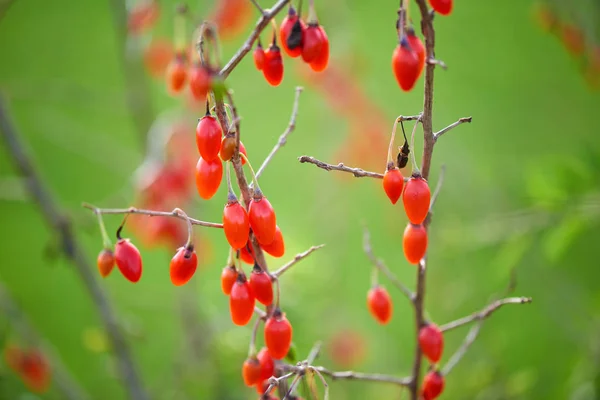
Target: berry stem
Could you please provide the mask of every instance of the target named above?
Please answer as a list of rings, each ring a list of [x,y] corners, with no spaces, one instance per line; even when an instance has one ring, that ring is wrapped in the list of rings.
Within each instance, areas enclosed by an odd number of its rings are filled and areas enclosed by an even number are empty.
[[[256,357],[257,352],[255,342],[256,344],[256,339],[258,330],[260,323],[263,319],[260,315],[257,315],[252,331],[252,333],[250,339],[248,355],[249,358],[253,358]]]
[[[262,192],[259,186],[257,177],[256,176],[255,172],[250,162],[246,156],[242,153],[240,151],[239,156],[244,160],[245,160],[251,172],[252,178],[253,179],[254,189],[255,195],[262,194]]]
[[[393,165],[394,163],[392,156],[395,139],[395,136],[398,123],[402,121],[402,117],[401,116],[397,118],[396,117],[395,123],[394,121],[392,132],[388,149],[387,161],[387,165],[386,170],[391,169],[389,165]]]
[[[276,291],[277,294],[276,307],[274,308],[279,309],[280,303],[280,286],[279,279],[275,279]]]
[[[181,209],[179,208],[175,208],[172,213],[176,213],[184,218],[186,222],[187,226],[188,234],[188,238],[186,243],[185,246],[186,249],[190,249],[192,247],[193,237],[193,227],[191,222],[189,218],[185,212]]]
[[[174,24],[174,39],[176,54],[180,55],[185,54],[186,44],[186,26],[187,6],[183,4],[179,4],[177,8]]]
[[[112,247],[112,243],[109,237],[104,224],[101,211],[96,209],[95,213],[96,213],[103,241],[103,247],[106,249],[111,249]]]
[[[116,232],[116,234],[117,240],[121,240],[121,233],[130,214],[128,212],[124,217],[121,223]]]
[[[418,125],[420,121],[420,119],[415,122],[412,132],[411,137],[411,143],[410,145],[413,150],[411,153],[411,159],[413,170],[413,174],[420,174],[420,171],[417,164],[416,160],[414,144],[414,139],[416,130]]]
[[[277,27],[276,23],[273,18],[271,21],[270,21],[273,28],[272,45],[273,46],[277,46],[277,39],[276,41],[277,35]]]
[[[379,269],[374,266],[372,266],[371,277],[371,286],[374,287],[378,286],[378,275]]]
[[[234,261],[233,252],[234,251],[232,247],[229,248],[229,249],[227,261],[227,267],[235,267]]]
[[[237,198],[233,190],[231,179],[231,170],[230,163],[226,163],[226,175],[228,190],[228,202],[236,202]]]
[[[314,0],[309,0],[309,9],[307,21],[308,24],[318,24],[318,19],[316,11],[314,5]]]

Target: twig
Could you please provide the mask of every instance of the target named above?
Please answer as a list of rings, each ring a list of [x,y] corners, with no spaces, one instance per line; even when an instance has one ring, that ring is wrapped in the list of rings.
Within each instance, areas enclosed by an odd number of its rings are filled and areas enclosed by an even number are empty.
[[[478,320],[482,320],[490,316],[494,312],[498,309],[505,305],[510,304],[524,304],[532,302],[532,298],[528,297],[511,297],[494,301],[482,310],[457,320],[448,323],[441,326],[440,329],[443,333]]]
[[[260,14],[264,16],[266,12],[265,11],[258,3],[257,0],[250,0],[257,9],[260,13]]]
[[[433,59],[431,58],[427,60],[427,64],[432,65],[436,65],[440,66],[443,70],[447,70],[447,65],[442,61],[437,59]]]
[[[448,375],[451,371],[458,363],[466,353],[469,348],[473,343],[477,337],[483,323],[483,320],[480,320],[477,324],[473,326],[465,338],[462,344],[456,352],[452,356],[446,364],[441,371],[442,375]]]
[[[271,276],[275,278],[278,278],[285,272],[294,265],[311,254],[313,252],[325,246],[325,244],[320,244],[322,245],[313,246],[307,250],[302,253],[298,253],[293,259],[272,273]]]
[[[324,400],[328,400],[329,398],[329,386],[323,376],[315,367],[309,366],[308,369],[317,375],[321,381],[324,387]]]
[[[313,367],[313,368],[322,374],[330,377],[334,380],[359,380],[375,382],[381,382],[404,386],[409,386],[412,379],[405,377],[400,378],[393,376],[381,374],[370,374],[351,371],[347,371],[333,372],[321,366]]]
[[[317,341],[313,346],[307,357],[306,362],[309,366],[310,365],[315,361],[319,354],[322,346],[322,342],[321,341]]]
[[[126,386],[130,398],[136,400],[143,400],[149,398],[143,388],[133,361],[126,341],[118,325],[117,318],[114,314],[106,296],[99,284],[86,255],[81,249],[72,230],[71,223],[67,216],[62,213],[52,196],[42,184],[42,180],[38,175],[18,136],[17,132],[8,114],[3,100],[0,96],[0,127],[4,139],[9,150],[8,153],[21,173],[27,178],[27,187],[50,226],[60,238],[61,248],[65,255],[75,266],[91,297],[93,303],[96,307],[112,344],[117,359],[122,381]]]
[[[261,319],[265,319],[267,317],[267,313],[261,309],[259,307],[255,306],[254,311],[254,313],[258,315]]]
[[[471,123],[472,121],[472,117],[463,117],[465,118],[461,118],[457,121],[450,125],[435,133],[434,134],[434,141],[437,141],[442,135],[456,127],[464,123]]]
[[[265,159],[255,175],[258,179],[262,173],[277,152],[282,147],[286,144],[288,135],[292,133],[295,129],[296,124],[296,120],[298,112],[299,98],[303,90],[299,85],[296,89],[296,93],[291,115],[290,120],[288,126],[284,132],[280,136],[278,141],[269,154]]]
[[[264,12],[261,17],[257,22],[252,32],[245,42],[240,48],[221,70],[219,74],[224,80],[239,63],[247,53],[251,51],[254,42],[263,30],[268,26],[270,22],[284,7],[291,0],[280,0],[268,11]]]
[[[436,202],[440,192],[443,185],[446,169],[446,168],[445,164],[441,166],[440,173],[438,177],[438,180],[433,194],[431,198],[430,203],[429,212],[431,213]]]
[[[365,226],[364,230],[363,241],[363,249],[366,254],[371,261],[373,265],[381,271],[412,303],[414,300],[414,293],[409,289],[390,271],[382,260],[378,258],[374,255],[370,241],[370,234],[367,228]]]
[[[383,174],[378,173],[374,172],[366,171],[360,168],[353,168],[345,166],[342,162],[336,165],[328,164],[309,156],[302,156],[298,158],[300,163],[308,163],[316,165],[319,168],[329,171],[335,170],[336,171],[341,171],[351,173],[357,178],[364,177],[368,177],[372,178],[383,179]]]
[[[91,210],[95,213],[104,215],[117,214],[135,214],[162,217],[171,217],[180,219],[184,221],[188,221],[188,219],[176,209],[172,211],[159,211],[143,209],[139,209],[134,207],[118,209],[105,209],[99,208],[87,203],[83,203],[82,206]],[[192,218],[188,218],[191,224],[201,226],[215,228],[223,228],[223,224],[221,223],[208,222]]]
[[[0,309],[4,309],[4,313],[11,322],[11,325],[15,330],[20,338],[24,339],[31,345],[41,350],[49,363],[52,371],[53,379],[58,389],[66,399],[79,400],[83,400],[90,399],[90,397],[70,374],[63,364],[60,358],[40,336],[35,330],[21,310],[13,300],[4,286],[0,282]]]

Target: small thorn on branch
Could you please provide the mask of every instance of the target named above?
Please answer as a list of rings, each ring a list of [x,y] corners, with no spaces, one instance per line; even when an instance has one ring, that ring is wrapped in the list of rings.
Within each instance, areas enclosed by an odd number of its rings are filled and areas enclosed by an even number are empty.
[[[310,156],[302,156],[298,158],[300,163],[308,163],[316,165],[319,168],[329,171],[338,171],[347,172],[352,174],[358,178],[363,177],[367,177],[379,179],[383,179],[383,174],[378,173],[364,170],[360,168],[353,168],[345,166],[342,162],[336,165],[328,164]]]
[[[464,123],[471,123],[472,121],[472,117],[465,117],[461,118],[452,124],[433,134],[434,140],[435,141],[437,141],[442,135],[456,127]]]
[[[304,252],[298,254],[290,261],[271,274],[272,277],[276,279],[278,278],[285,272],[297,263],[308,256],[313,252],[325,246],[325,244],[320,244],[322,245],[313,246]]]
[[[440,66],[443,70],[447,70],[447,65],[441,60],[431,58],[427,60],[427,64],[431,65],[435,65]]]

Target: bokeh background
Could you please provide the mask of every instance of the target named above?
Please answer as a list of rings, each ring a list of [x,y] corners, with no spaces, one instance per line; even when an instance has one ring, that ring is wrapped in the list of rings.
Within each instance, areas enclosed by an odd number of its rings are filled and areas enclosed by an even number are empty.
[[[598,50],[600,5],[592,1],[544,3],[553,13],[540,12],[540,3],[518,0],[493,2],[459,0],[451,17],[436,17],[437,56],[449,66],[447,72],[436,68],[434,128],[439,129],[464,116],[473,116],[473,124],[461,126],[442,138],[435,150],[431,181],[434,185],[442,163],[448,168],[431,229],[426,307],[432,320],[442,324],[477,310],[506,289],[514,270],[517,286],[514,294],[534,297],[532,305],[507,306],[484,323],[479,339],[448,378],[444,399],[589,399],[600,398],[600,281],[598,244],[600,240],[600,95],[593,87],[600,65],[591,55]],[[296,85],[304,86],[296,130],[260,180],[274,207],[288,247],[284,259],[268,259],[273,268],[314,244],[327,243],[326,247],[293,268],[282,280],[282,305],[294,327],[294,341],[302,358],[317,340],[325,341],[319,363],[330,368],[408,375],[414,346],[413,315],[407,301],[382,278],[394,298],[394,317],[384,328],[373,321],[364,305],[372,268],[361,247],[363,223],[370,228],[374,250],[404,282],[413,287],[416,270],[404,260],[400,241],[407,220],[400,205],[391,206],[378,182],[298,164],[296,158],[307,153],[325,161],[384,171],[387,139],[395,116],[417,114],[422,108],[422,78],[411,93],[400,92],[389,67],[394,46],[397,2],[316,1],[318,14],[331,40],[331,67],[322,75],[315,75],[297,60],[285,59],[285,81],[277,88],[269,87],[248,56],[229,77],[242,118],[242,136],[252,163],[260,164],[288,123]],[[153,28],[138,35],[127,33],[124,5],[117,1],[0,1],[0,85],[18,129],[46,184],[72,218],[76,232],[92,263],[103,244],[93,216],[79,206],[83,200],[104,207],[124,207],[136,203],[135,172],[145,159],[147,130],[156,118],[182,123],[192,143],[196,118],[202,115],[202,106],[168,94],[163,79],[150,75],[143,57],[152,40],[172,38],[175,2],[160,0],[160,16]],[[188,286],[176,288],[168,280],[169,244],[142,241],[144,276],[135,286],[115,273],[100,283],[116,309],[144,383],[154,399],[256,399],[255,390],[244,387],[239,369],[246,356],[250,327],[236,327],[230,321],[227,298],[221,294],[219,278],[228,249],[221,231],[197,228],[204,262]],[[0,204],[2,229],[0,279],[37,332],[51,345],[69,372],[94,399],[126,399],[99,317],[74,268],[58,253],[56,233],[49,230],[36,206],[29,199],[2,142],[0,152]],[[397,387],[359,382],[336,382],[331,385],[332,399],[407,398]],[[0,399],[61,399],[55,385],[45,394],[32,394],[5,364],[0,365]],[[195,194],[184,208],[196,218],[219,221],[226,194],[224,184],[212,201],[202,201]],[[223,58],[228,59],[244,40],[258,14],[250,7],[249,23],[223,41]],[[21,341],[12,317],[0,313],[2,345]],[[191,12],[200,19],[214,14],[219,5],[209,1],[189,2]],[[465,337],[468,327],[446,334],[446,359]],[[111,234],[122,217],[104,218]]]

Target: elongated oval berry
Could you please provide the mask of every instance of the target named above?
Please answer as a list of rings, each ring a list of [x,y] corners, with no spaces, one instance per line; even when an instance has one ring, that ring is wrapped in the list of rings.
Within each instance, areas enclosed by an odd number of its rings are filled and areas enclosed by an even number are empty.
[[[319,29],[321,32],[322,41],[322,45],[320,50],[318,54],[309,64],[312,70],[316,72],[322,72],[327,68],[329,59],[329,41],[324,29],[320,24]]]
[[[263,304],[267,306],[272,304],[273,300],[273,291],[271,279],[268,274],[261,270],[259,266],[255,264],[254,268],[250,276],[249,283],[256,300]]]
[[[283,359],[287,354],[291,345],[293,330],[291,325],[285,316],[280,310],[276,309],[272,317],[268,318],[265,324],[264,333],[265,344],[269,351],[269,352],[273,359]]]
[[[288,9],[288,13],[281,23],[279,29],[279,36],[281,44],[286,54],[293,58],[301,55],[302,51],[303,26],[303,22],[300,20],[294,7],[290,5]],[[292,37],[289,44],[287,43],[291,35]],[[299,25],[295,28],[293,27]]]
[[[285,252],[285,245],[283,236],[279,227],[276,226],[275,238],[270,244],[264,245],[262,244],[260,245],[263,250],[272,256],[278,258],[283,256]]]
[[[448,15],[451,13],[453,6],[453,0],[429,0],[429,2],[432,8],[438,13],[442,15]]]
[[[97,264],[101,277],[105,278],[111,273],[114,267],[115,261],[114,253],[109,249],[103,249],[99,254],[97,258]]]
[[[406,31],[406,35],[409,45],[416,54],[419,61],[419,76],[423,69],[425,64],[426,54],[426,50],[424,45],[420,38],[416,34],[413,28],[409,27]]]
[[[424,355],[428,358],[431,363],[437,363],[441,358],[443,352],[444,344],[443,335],[438,326],[432,323],[430,323],[425,325],[420,329],[418,338],[421,349]]]
[[[46,392],[50,384],[51,370],[49,365],[44,355],[40,351],[33,349],[25,353],[21,365],[21,376],[26,386],[31,390],[38,393]]]
[[[251,319],[254,312],[255,302],[255,298],[247,281],[244,275],[240,273],[231,290],[230,297],[230,313],[234,324],[241,326],[246,325]]]
[[[184,87],[185,83],[187,79],[187,65],[186,56],[182,54],[177,54],[173,59],[167,68],[167,85],[170,93],[174,95],[180,93]]]
[[[404,179],[401,172],[398,168],[394,167],[392,169],[388,169],[385,173],[383,179],[383,187],[385,192],[387,196],[393,204],[396,204],[402,193],[403,188],[404,184]]]
[[[120,271],[126,279],[134,283],[138,282],[140,280],[142,273],[142,261],[140,253],[136,246],[131,243],[129,239],[119,239],[115,246],[115,250],[114,252],[116,264]]]
[[[190,71],[189,76],[189,83],[192,94],[196,100],[201,100],[205,99],[211,86],[211,76],[207,68],[203,66],[199,63],[194,63]]]
[[[222,161],[218,158],[211,161],[207,161],[200,157],[196,166],[195,175],[197,190],[201,198],[208,200],[213,197],[218,190],[222,179],[223,172]]]
[[[212,161],[218,158],[221,147],[222,133],[221,127],[216,118],[210,115],[207,110],[207,114],[199,120],[196,129],[196,143],[201,157],[207,161]]]
[[[251,200],[248,213],[250,226],[256,238],[260,244],[271,244],[275,238],[276,228],[276,218],[274,210],[267,198],[261,195],[257,196],[255,193],[255,197]]]
[[[221,143],[220,148],[219,155],[223,161],[228,161],[232,158],[235,148],[236,139],[234,134],[229,133],[223,137]],[[247,156],[246,148],[240,140],[240,145],[239,152]],[[244,158],[242,158],[242,164],[243,166],[246,162]]]
[[[326,39],[323,36],[324,31],[320,28],[318,23],[309,23],[307,27],[304,32],[303,38],[302,53],[302,58],[306,63],[310,63],[318,57],[321,53],[324,43]]]
[[[250,387],[254,386],[260,382],[261,374],[261,367],[260,363],[256,357],[248,357],[244,362],[242,368],[242,376],[245,384]]]
[[[284,67],[280,49],[273,43],[265,53],[265,60],[262,71],[264,76],[268,83],[272,86],[278,86],[281,82],[283,78]]]
[[[423,400],[433,400],[439,397],[439,396],[443,391],[445,384],[445,380],[443,376],[437,371],[431,371],[426,374],[423,382],[422,389]]]
[[[409,222],[404,232],[403,239],[403,248],[405,257],[410,264],[417,265],[425,255],[428,243],[428,238],[426,229],[421,225],[415,225]]]
[[[253,53],[253,57],[256,69],[260,71],[263,69],[265,61],[265,53],[260,41],[259,41]]]
[[[386,289],[380,286],[377,286],[370,289],[367,298],[367,303],[369,311],[376,321],[383,325],[387,324],[391,319],[393,308],[393,304],[390,296]]]
[[[427,181],[419,175],[413,175],[406,184],[403,195],[403,201],[406,214],[410,222],[414,224],[422,224],[428,214],[430,205],[430,190]]]
[[[409,45],[405,36],[393,52],[392,61],[392,68],[396,79],[400,87],[404,91],[410,91],[414,86],[421,72],[420,67],[420,62],[417,54]]]
[[[244,207],[236,199],[232,199],[225,205],[223,213],[223,227],[226,238],[233,249],[238,250],[244,247],[248,241],[249,231],[249,222],[248,215]]]
[[[221,276],[221,286],[222,290],[225,295],[230,295],[233,286],[237,279],[238,275],[235,266],[229,266],[224,268],[223,268]]]
[[[244,262],[248,264],[253,265],[255,262],[252,249],[252,245],[249,240],[248,242],[245,246],[240,249],[240,259]]]
[[[172,283],[176,286],[181,286],[188,282],[192,277],[196,271],[198,262],[196,253],[191,245],[190,247],[180,247],[170,262],[170,276]]]
[[[259,352],[257,356],[261,367],[261,374],[260,378],[262,382],[263,381],[268,379],[273,376],[274,370],[274,361],[269,351],[265,346]],[[263,392],[264,394],[264,389]]]

